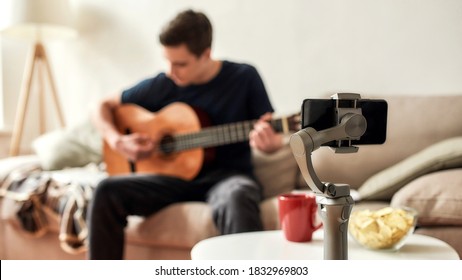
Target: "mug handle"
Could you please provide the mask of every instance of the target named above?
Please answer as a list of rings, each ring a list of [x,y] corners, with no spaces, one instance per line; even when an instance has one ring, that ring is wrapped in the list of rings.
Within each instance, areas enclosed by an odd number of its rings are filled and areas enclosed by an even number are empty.
[[[313,205],[311,211],[313,216],[312,219],[312,223],[314,223],[317,212],[317,207],[318,207],[316,203],[314,204]],[[319,224],[315,226],[316,225],[311,224],[312,230],[315,231],[319,229],[323,226],[323,224],[321,221]]]

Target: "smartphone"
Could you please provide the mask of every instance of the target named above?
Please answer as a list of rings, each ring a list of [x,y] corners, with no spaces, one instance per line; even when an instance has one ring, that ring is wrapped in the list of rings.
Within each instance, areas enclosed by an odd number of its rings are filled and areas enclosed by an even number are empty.
[[[353,108],[355,101],[357,108],[361,108],[362,114],[365,118],[367,122],[367,128],[364,134],[357,140],[352,140],[350,144],[355,145],[382,144],[386,141],[387,123],[387,119],[388,105],[386,101],[382,99],[360,99],[356,100],[336,99],[304,99],[302,106],[302,128],[311,127],[318,131],[333,127],[337,125],[336,107],[337,101],[340,108]],[[336,145],[335,141],[323,144],[323,146],[330,146],[335,147]]]

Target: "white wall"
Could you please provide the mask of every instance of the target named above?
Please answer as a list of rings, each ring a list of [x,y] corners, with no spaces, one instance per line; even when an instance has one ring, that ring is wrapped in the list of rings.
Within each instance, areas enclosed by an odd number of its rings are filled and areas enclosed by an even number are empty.
[[[72,41],[51,43],[47,46],[55,74],[58,89],[68,123],[76,122],[85,115],[90,105],[99,97],[112,93],[162,69],[163,62],[156,36],[163,25],[179,11],[190,7],[202,10],[208,14],[215,28],[214,55],[218,58],[249,62],[258,68],[266,84],[272,100],[279,114],[291,113],[298,110],[304,98],[326,96],[334,93],[347,91],[360,93],[365,97],[377,97],[390,94],[462,94],[462,0],[290,0],[286,1],[266,0],[235,0],[231,1],[199,0],[194,1],[182,0],[73,0],[76,8],[80,36]],[[5,121],[11,126],[21,79],[27,47],[22,43],[3,38],[3,84],[6,106]]]

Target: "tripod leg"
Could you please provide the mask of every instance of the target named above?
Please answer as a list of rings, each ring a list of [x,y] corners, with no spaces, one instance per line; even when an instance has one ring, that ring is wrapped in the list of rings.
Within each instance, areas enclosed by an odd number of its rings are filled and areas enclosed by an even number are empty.
[[[46,124],[45,95],[44,88],[45,90],[44,75],[45,66],[42,58],[37,61],[37,73],[39,85],[38,90],[39,90],[38,94],[39,112],[39,131],[40,135],[46,132]]]
[[[27,60],[20,92],[15,120],[13,130],[10,147],[9,156],[15,156],[19,154],[19,147],[21,142],[24,125],[25,117],[27,110],[30,94],[33,76],[34,70],[36,64],[37,56],[37,45],[31,50]]]
[[[42,50],[43,60],[43,62],[46,68],[46,71],[45,71],[48,76],[48,78],[50,86],[52,96],[51,96],[57,111],[59,122],[61,127],[65,126],[64,118],[61,109],[59,100],[54,82],[50,65],[46,55],[45,49],[41,46]]]

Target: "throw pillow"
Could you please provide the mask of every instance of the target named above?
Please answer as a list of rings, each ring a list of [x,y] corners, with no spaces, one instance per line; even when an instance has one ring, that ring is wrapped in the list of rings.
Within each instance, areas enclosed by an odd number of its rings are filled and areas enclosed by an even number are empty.
[[[434,144],[411,156],[371,177],[358,189],[361,199],[374,200],[390,200],[395,192],[414,179],[431,172],[458,167],[462,167],[462,137],[453,137]]]
[[[427,226],[442,225],[448,226],[455,225],[462,225],[462,168],[454,169],[436,172],[418,178],[405,186],[392,197],[391,206],[406,206],[414,208],[418,211],[418,224]]]
[[[32,146],[36,154],[39,156],[41,165],[44,170],[56,170],[68,167],[80,167],[92,162],[99,163],[102,157],[102,140],[96,129],[91,123],[89,119],[69,128],[56,130],[42,135],[33,141]]]

